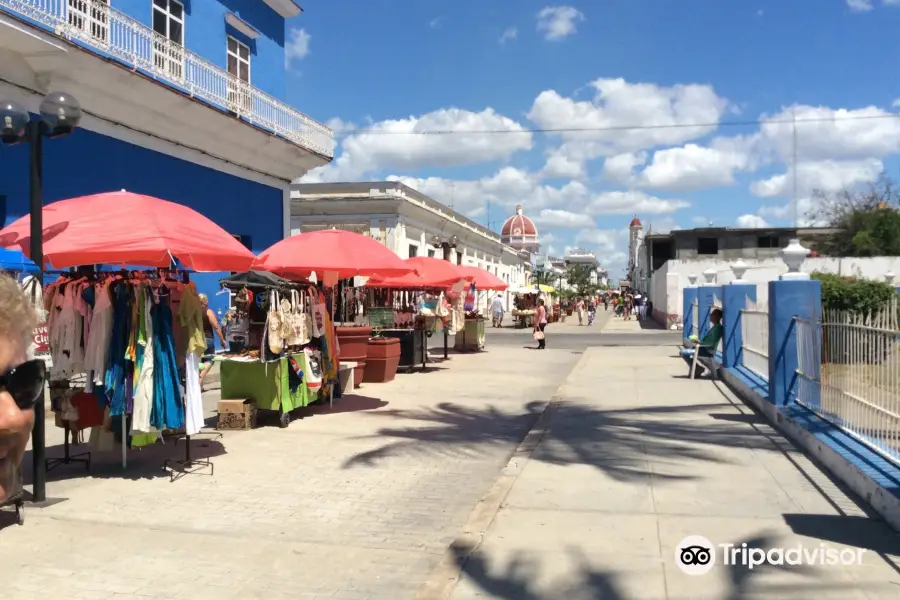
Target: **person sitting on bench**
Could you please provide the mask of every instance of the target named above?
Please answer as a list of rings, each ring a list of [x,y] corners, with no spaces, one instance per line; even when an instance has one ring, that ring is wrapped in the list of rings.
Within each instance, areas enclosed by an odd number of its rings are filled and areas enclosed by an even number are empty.
[[[700,352],[698,358],[713,359],[715,355],[716,349],[722,337],[723,329],[721,324],[722,316],[722,311],[718,308],[714,308],[710,313],[710,319],[711,327],[702,340],[695,335],[690,336],[693,347],[689,348],[685,348],[681,350],[681,356],[690,363],[693,359],[696,352]]]

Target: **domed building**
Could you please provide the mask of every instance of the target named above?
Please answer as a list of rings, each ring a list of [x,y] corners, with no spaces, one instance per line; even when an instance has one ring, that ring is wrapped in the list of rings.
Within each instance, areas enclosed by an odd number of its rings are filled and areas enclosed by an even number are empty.
[[[532,220],[525,216],[523,210],[523,206],[519,203],[516,207],[516,214],[505,221],[501,229],[501,239],[502,243],[508,245],[517,250],[527,252],[532,254],[537,253],[540,247],[538,231]]]

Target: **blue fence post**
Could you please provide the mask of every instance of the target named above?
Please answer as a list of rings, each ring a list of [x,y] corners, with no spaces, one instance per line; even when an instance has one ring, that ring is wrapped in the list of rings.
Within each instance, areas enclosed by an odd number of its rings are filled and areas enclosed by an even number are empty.
[[[811,322],[815,338],[814,343],[821,345],[821,338],[819,334],[819,323],[821,316],[821,285],[818,280],[791,278],[768,283],[769,365],[769,401],[778,406],[784,406],[793,399],[796,393],[798,361],[798,344],[796,318],[806,319]]]
[[[698,337],[702,338],[710,331],[710,324],[709,320],[711,311],[716,297],[721,303],[722,297],[722,286],[715,284],[716,273],[712,268],[704,272],[706,283],[698,288],[698,309],[699,313],[698,322]]]
[[[687,287],[683,288],[683,311],[682,311],[684,322],[683,333],[683,337],[687,339],[687,338],[696,333],[692,331],[693,327],[693,318],[694,302],[698,296],[698,288],[692,285]]]
[[[748,299],[756,303],[757,293],[756,285],[747,283],[737,279],[730,284],[722,286],[723,318],[723,366],[728,368],[742,365],[742,335],[741,310],[745,308]]]

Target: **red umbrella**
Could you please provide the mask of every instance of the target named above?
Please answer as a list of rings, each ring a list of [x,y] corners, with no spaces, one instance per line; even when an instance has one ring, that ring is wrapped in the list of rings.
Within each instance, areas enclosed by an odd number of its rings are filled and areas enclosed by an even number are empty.
[[[206,217],[186,206],[148,196],[121,191],[74,198],[49,204],[42,210],[44,262],[57,269],[94,264],[126,264],[150,267],[170,267],[173,258],[178,259],[184,268],[196,271],[247,271],[255,256],[231,235]],[[26,216],[0,231],[0,247],[16,247],[30,257],[30,217]]]
[[[484,269],[471,266],[458,266],[457,268],[469,277],[470,280],[475,283],[476,289],[485,290],[504,290],[508,289],[509,285],[497,276]]]
[[[375,239],[345,230],[327,229],[292,236],[277,243],[260,254],[253,265],[252,269],[270,272],[288,278],[306,278],[314,271],[320,280],[328,273],[333,273],[340,279],[356,276],[401,276],[414,272],[414,267],[408,265],[393,252]]]
[[[414,257],[403,261],[409,267],[414,268],[417,273],[399,277],[381,276],[374,276],[369,280],[368,285],[374,287],[399,288],[450,287],[463,280],[470,280],[472,277],[462,272],[460,267],[447,261],[431,257]]]

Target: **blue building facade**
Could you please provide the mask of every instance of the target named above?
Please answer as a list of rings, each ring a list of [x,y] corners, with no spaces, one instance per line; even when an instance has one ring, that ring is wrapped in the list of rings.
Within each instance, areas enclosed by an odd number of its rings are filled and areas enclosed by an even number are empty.
[[[289,182],[333,158],[332,132],[284,103],[286,19],[301,13],[292,0],[111,0],[111,5],[99,0],[0,0],[0,100],[14,100],[35,113],[42,97],[49,91],[65,91],[78,99],[86,113],[78,130],[69,136],[44,142],[44,202],[123,189],[185,204],[210,218],[257,253],[290,233]],[[28,212],[28,146],[0,146],[0,222],[6,225]],[[199,289],[209,295],[213,309],[224,306],[227,297],[215,296],[222,273],[195,275]]]

